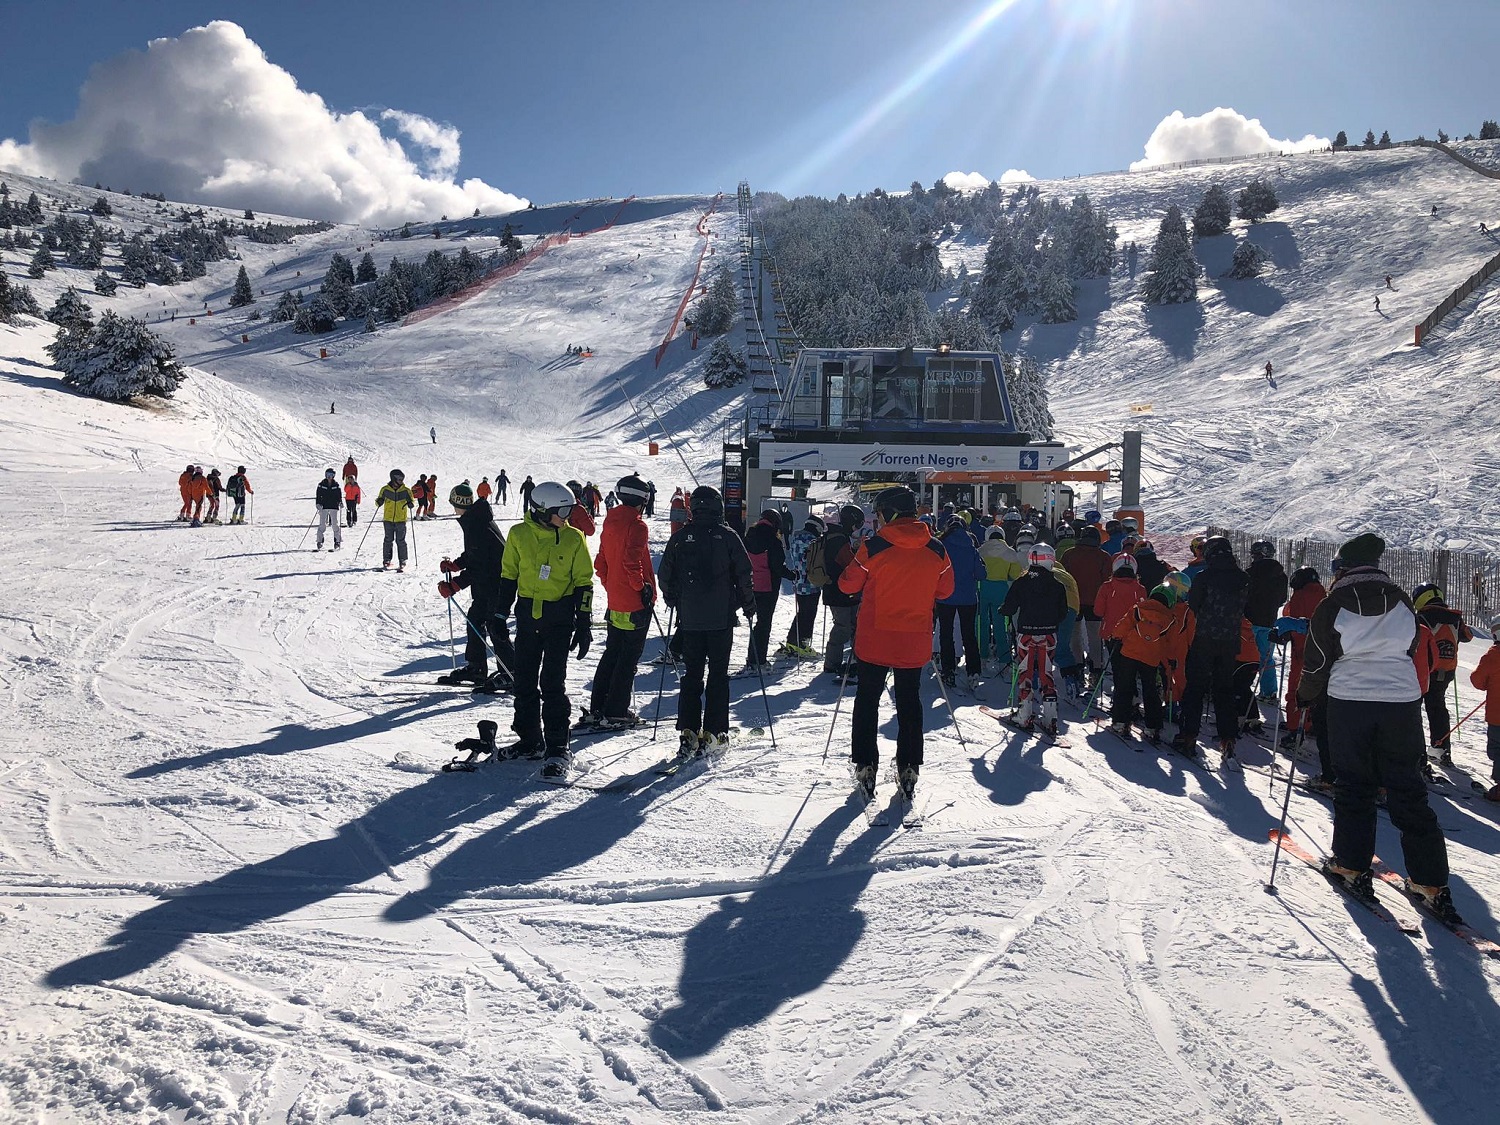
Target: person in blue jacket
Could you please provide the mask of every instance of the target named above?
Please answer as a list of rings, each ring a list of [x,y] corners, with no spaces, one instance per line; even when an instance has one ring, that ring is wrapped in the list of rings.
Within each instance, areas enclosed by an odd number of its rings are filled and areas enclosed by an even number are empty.
[[[940,670],[944,684],[955,685],[957,663],[953,631],[954,621],[958,621],[964,657],[966,675],[972,679],[980,675],[982,660],[976,629],[980,579],[985,576],[985,566],[963,516],[955,515],[949,519],[940,538],[952,566],[954,582],[953,593],[936,604],[936,615],[939,638]]]

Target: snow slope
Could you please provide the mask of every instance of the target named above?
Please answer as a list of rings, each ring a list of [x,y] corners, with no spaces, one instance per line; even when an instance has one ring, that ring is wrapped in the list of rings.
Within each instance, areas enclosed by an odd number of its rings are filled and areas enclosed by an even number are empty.
[[[848,700],[808,666],[735,682],[734,723],[748,729],[774,717],[774,738],[746,736],[714,770],[626,794],[538,788],[525,762],[464,776],[435,772],[481,717],[509,725],[509,702],[431,690],[450,658],[436,560],[461,548],[451,520],[417,524],[418,563],[405,574],[375,572],[361,522],[336,554],[310,551],[311,487],[353,450],[370,485],[392,464],[453,482],[498,471],[609,481],[638,467],[667,491],[688,472],[644,455],[655,407],[701,476],[737,398],[695,388],[702,357],[677,340],[657,370],[653,354],[692,274],[707,197],[632,202],[613,227],[551,249],[517,277],[420,324],[311,339],[219,311],[235,263],[219,263],[191,296],[211,301],[214,317],[161,324],[197,372],[184,396],[163,410],[112,407],[72,397],[39,368],[46,330],[0,328],[1,537],[16,575],[0,621],[0,673],[12,715],[0,743],[0,1121],[461,1122],[1483,1121],[1497,1081],[1497,970],[1442,929],[1409,940],[1348,906],[1305,867],[1282,867],[1279,898],[1261,893],[1280,796],[1262,773],[1212,773],[1126,747],[1071,716],[1073,748],[1042,749],[980,715],[1009,685],[956,696],[957,730],[931,684],[921,829],[872,828],[845,795]],[[1483,930],[1500,932],[1488,900],[1500,884],[1498,807],[1435,796],[1451,844],[1458,906]],[[191,529],[173,524],[176,468],[186,459],[248,462],[256,491],[255,524]],[[650,667],[637,680],[637,706],[650,717],[663,683],[662,730],[578,743],[595,784],[661,759],[673,737],[674,675]],[[333,248],[366,245],[371,233],[341,230],[248,261],[258,290],[313,282]],[[1329,807],[1294,793],[1291,829],[1313,850],[1329,842]],[[528,214],[527,237],[559,230],[577,205]],[[459,243],[445,238],[374,242],[377,257]],[[1482,772],[1482,731],[1464,728],[1458,760]],[[569,692],[581,699],[595,661],[569,666]],[[709,220],[719,246],[732,245],[733,215]],[[1396,861],[1400,844],[1383,821],[1380,851]],[[595,359],[571,361],[568,344],[591,344]],[[1246,740],[1248,764],[1270,760]]]

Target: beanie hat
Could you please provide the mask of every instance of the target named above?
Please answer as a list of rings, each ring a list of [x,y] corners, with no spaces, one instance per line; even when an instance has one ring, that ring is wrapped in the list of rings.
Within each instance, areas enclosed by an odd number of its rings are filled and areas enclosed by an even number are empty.
[[[619,479],[615,488],[616,496],[625,503],[638,507],[644,506],[649,497],[649,490],[645,482],[635,475],[631,474]]]
[[[466,481],[457,485],[451,490],[448,498],[451,506],[460,509],[466,509],[474,503],[474,492]]]
[[[1341,546],[1338,553],[1346,566],[1376,565],[1387,546],[1384,539],[1372,532],[1367,532],[1352,539]]]

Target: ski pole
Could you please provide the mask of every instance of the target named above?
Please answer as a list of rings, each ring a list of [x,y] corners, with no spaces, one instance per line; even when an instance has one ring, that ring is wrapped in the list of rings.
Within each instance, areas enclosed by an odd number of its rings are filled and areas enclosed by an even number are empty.
[[[1286,790],[1284,796],[1276,836],[1277,845],[1274,853],[1269,880],[1265,888],[1266,892],[1273,895],[1278,894],[1275,884],[1275,877],[1281,851],[1281,840],[1284,835],[1291,793],[1296,771],[1297,758],[1293,756],[1289,766]]]
[[[778,750],[774,730],[774,723],[765,682],[764,671],[764,661],[757,661],[757,671],[760,684],[760,688],[767,715],[767,728],[772,741],[773,751]]]
[[[484,631],[478,628],[460,605],[458,611],[468,625],[479,637],[490,655],[494,657],[497,667],[506,673],[514,681],[514,672],[499,656]],[[453,603],[451,596],[448,600],[452,607]]]
[[[451,595],[445,599],[448,605],[448,620],[450,632],[450,660],[453,670],[457,670],[454,633],[453,614],[453,599]]]
[[[373,526],[375,521],[373,519],[367,522],[366,530],[361,539],[351,560],[357,559],[359,553]]]
[[[1277,705],[1271,741],[1272,759],[1273,768],[1271,778],[1268,784],[1268,797],[1274,794],[1274,769],[1275,757],[1279,743],[1279,736],[1282,714],[1282,707],[1281,702],[1288,662],[1284,651],[1278,665]],[[1280,644],[1284,645],[1288,642],[1284,640]]]
[[[948,710],[962,748],[967,753],[967,744],[949,696],[942,678],[933,662],[929,660],[927,667],[932,669],[937,679],[941,693]]]
[[[303,535],[299,541],[297,550],[301,550],[309,533],[311,532],[312,528],[317,521],[319,517],[317,510],[315,508],[315,515],[305,530]]]
[[[656,741],[662,709],[662,699],[667,662],[663,660],[659,675],[655,714],[653,720],[652,742]],[[668,625],[667,632],[663,634],[665,653],[670,658],[670,638],[673,616],[673,608],[669,604],[668,613]],[[655,615],[653,606],[653,620]]]
[[[840,686],[835,708],[824,750],[822,761],[826,764],[831,746],[832,738],[835,730],[843,696],[848,678],[850,664],[846,662],[840,682]]]
[[[1471,711],[1451,727],[1437,742],[1441,742],[1450,738],[1458,729],[1465,722],[1486,705],[1482,699]]]
[[[1454,713],[1456,716],[1461,708],[1456,672],[1452,681],[1451,680],[1454,698]],[[1451,738],[1446,752],[1451,756]]]
[[[1090,712],[1102,689],[1105,679],[1104,672],[1101,670],[1093,689],[1083,710],[1080,721],[1086,721]],[[1107,643],[1104,649],[1107,663],[1110,656]]]
[[[254,496],[252,492],[249,499],[249,523],[253,525],[254,523],[253,513],[254,505]]]
[[[418,565],[417,546],[417,535],[415,525],[415,521],[408,521],[411,530],[412,544],[412,561],[414,567]]]

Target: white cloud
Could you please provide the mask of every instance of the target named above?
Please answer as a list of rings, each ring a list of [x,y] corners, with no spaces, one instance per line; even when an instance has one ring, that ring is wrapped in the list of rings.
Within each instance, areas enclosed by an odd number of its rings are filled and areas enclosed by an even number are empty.
[[[330,109],[317,94],[300,89],[293,75],[271,62],[236,23],[216,21],[95,65],[81,90],[77,115],[67,123],[33,122],[28,143],[0,139],[0,167],[53,178],[164,192],[168,198],[349,222],[391,225],[404,220],[466,215],[476,207],[491,213],[517,210],[527,201],[476,179],[454,182],[460,156],[459,130],[414,113],[385,109],[376,121],[362,112],[340,113]],[[402,144],[402,136],[419,153],[415,160]],[[383,134],[380,122],[386,122],[399,137]]]
[[[1247,118],[1233,109],[1219,107],[1197,117],[1187,117],[1180,111],[1175,111],[1159,123],[1146,143],[1144,159],[1131,163],[1132,171],[1160,164],[1274,151],[1289,152],[1305,152],[1330,147],[1330,140],[1309,134],[1299,141],[1274,139],[1258,119]]]
[[[954,171],[945,175],[942,179],[947,186],[961,192],[972,192],[984,189],[992,182],[989,177],[977,172],[966,172]],[[1000,176],[998,182],[1004,184],[1026,182],[1034,180],[1030,174],[1022,170],[1009,169]]]

